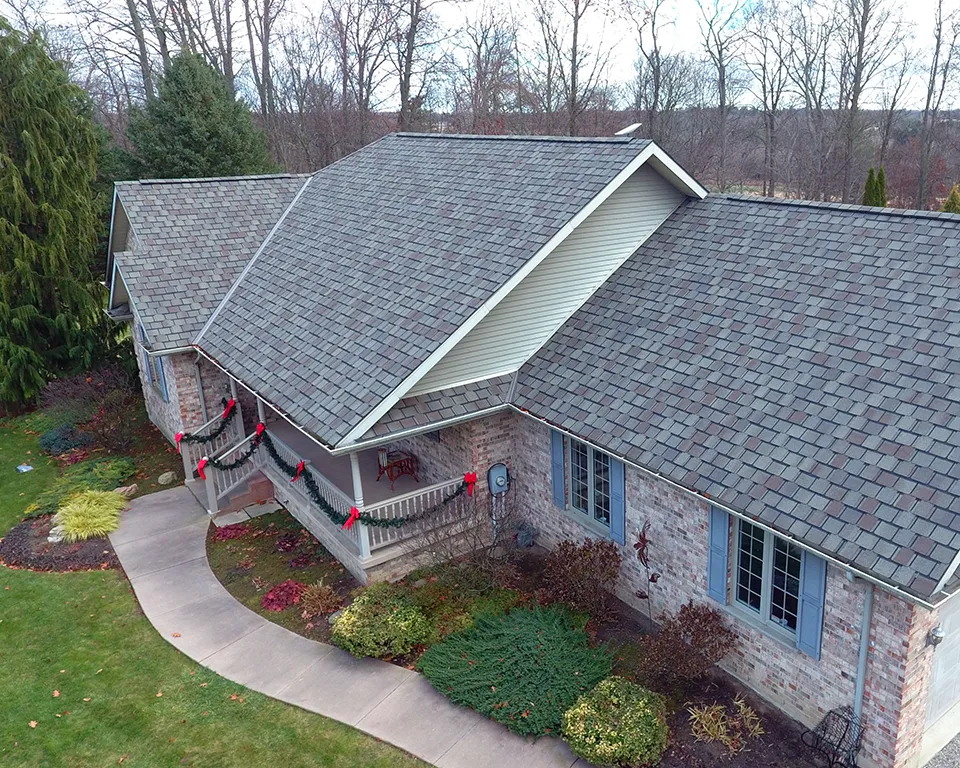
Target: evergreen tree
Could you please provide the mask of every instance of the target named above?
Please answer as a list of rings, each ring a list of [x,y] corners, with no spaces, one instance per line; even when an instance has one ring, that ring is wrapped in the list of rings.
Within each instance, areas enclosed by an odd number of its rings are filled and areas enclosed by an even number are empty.
[[[871,206],[876,205],[875,201],[877,196],[877,185],[874,168],[872,166],[869,170],[864,190],[862,201],[863,205]]]
[[[941,210],[945,212],[960,214],[960,186],[955,184],[950,193]]]
[[[150,100],[144,110],[136,110],[131,115],[128,134],[136,148],[139,175],[144,178],[191,178],[256,174],[277,170],[268,153],[265,134],[254,125],[249,109],[232,96],[223,78],[197,54],[182,53],[174,57],[157,84],[157,98]]]
[[[99,144],[89,101],[81,89],[70,83],[63,67],[51,59],[39,34],[22,35],[0,19],[0,401],[18,405],[30,401],[50,377],[89,366],[101,350],[104,324],[101,299],[89,268],[96,241],[98,212],[93,190]]]
[[[875,200],[874,205],[881,207],[887,207],[887,198],[885,172],[882,166],[880,167],[876,177],[875,188]]]

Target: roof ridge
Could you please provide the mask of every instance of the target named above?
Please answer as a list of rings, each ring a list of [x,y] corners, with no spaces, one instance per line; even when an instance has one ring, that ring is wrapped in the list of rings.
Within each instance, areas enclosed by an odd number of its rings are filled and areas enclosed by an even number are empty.
[[[424,132],[398,132],[391,135],[403,138],[419,138],[469,140],[527,141],[577,143],[612,143],[625,144],[634,141],[648,142],[652,140],[633,136],[585,137],[519,134],[495,134],[491,135]]]
[[[718,193],[711,193],[708,197],[780,206],[788,206],[824,209],[838,211],[848,211],[881,216],[893,216],[911,218],[928,218],[938,220],[950,221],[960,224],[960,215],[938,211],[931,211],[882,207],[826,201],[819,201],[785,198],[773,198],[744,194]]]
[[[116,181],[116,185],[142,185],[179,184],[196,184],[254,180],[293,178],[301,178],[313,175],[312,173],[291,173],[286,172],[273,174],[260,174],[235,176],[164,179],[147,179]]]

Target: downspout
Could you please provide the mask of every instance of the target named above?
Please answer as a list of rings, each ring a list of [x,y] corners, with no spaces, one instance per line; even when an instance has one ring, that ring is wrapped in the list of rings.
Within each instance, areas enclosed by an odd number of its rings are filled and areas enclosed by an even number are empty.
[[[874,585],[866,581],[864,593],[864,601],[862,610],[860,643],[857,674],[853,709],[856,716],[862,720],[862,712],[870,644],[870,632],[872,623],[874,592]]]

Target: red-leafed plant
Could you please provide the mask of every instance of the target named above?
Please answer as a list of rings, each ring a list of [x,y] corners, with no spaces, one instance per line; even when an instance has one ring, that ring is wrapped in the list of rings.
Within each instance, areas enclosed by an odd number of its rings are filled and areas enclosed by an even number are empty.
[[[300,601],[304,591],[307,587],[302,583],[292,580],[288,580],[276,585],[267,592],[264,596],[261,604],[264,609],[277,612],[280,612],[291,605],[298,604]]]
[[[217,528],[214,537],[216,541],[226,541],[236,539],[248,535],[251,531],[250,527],[244,523],[237,523]]]
[[[563,541],[546,557],[545,568],[546,595],[549,601],[563,603],[578,611],[584,611],[597,621],[604,621],[610,612],[607,587],[616,581],[621,563],[621,555],[616,544],[611,541],[587,538],[579,545],[571,541]]]

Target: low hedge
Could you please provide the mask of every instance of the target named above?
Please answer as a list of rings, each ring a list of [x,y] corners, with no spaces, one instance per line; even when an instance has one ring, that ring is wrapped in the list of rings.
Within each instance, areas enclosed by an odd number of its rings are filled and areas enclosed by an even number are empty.
[[[651,766],[658,763],[668,744],[668,731],[665,702],[661,696],[621,677],[613,676],[602,681],[591,691],[583,695],[563,714],[562,731],[574,754],[593,764],[608,766]]]
[[[333,626],[332,639],[336,645],[356,656],[387,657],[404,655],[420,645],[429,642],[433,634],[431,624],[422,611],[407,595],[395,589],[391,584],[373,584],[362,591],[337,619]]]
[[[47,487],[25,511],[27,517],[35,517],[55,513],[66,500],[78,493],[89,490],[104,491],[114,490],[135,473],[137,465],[129,458],[114,458],[94,461],[86,461],[68,468]]]
[[[612,660],[605,649],[592,649],[582,625],[565,608],[537,607],[515,609],[505,614],[479,616],[471,628],[451,636],[426,651],[417,665],[435,688],[456,703],[473,709],[521,734],[540,735],[559,731],[563,714],[577,699],[610,673]]]

